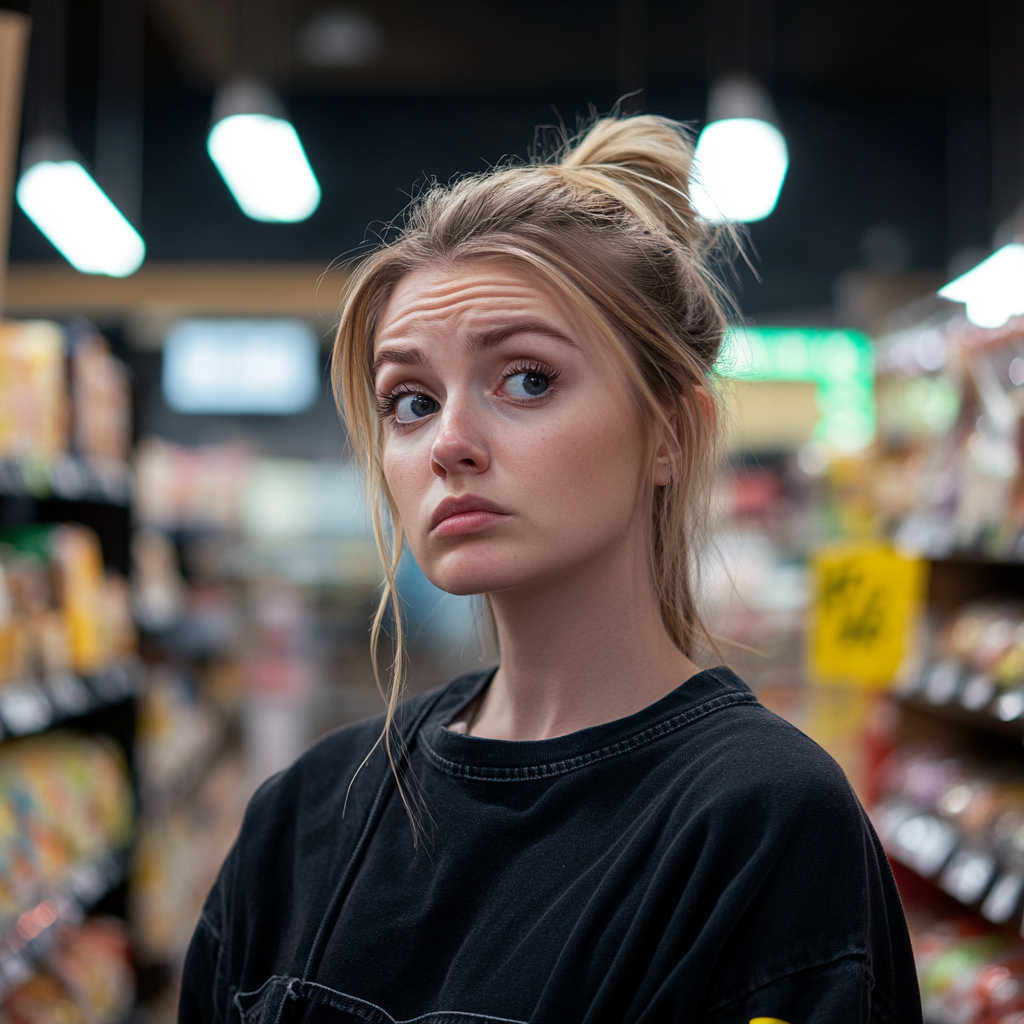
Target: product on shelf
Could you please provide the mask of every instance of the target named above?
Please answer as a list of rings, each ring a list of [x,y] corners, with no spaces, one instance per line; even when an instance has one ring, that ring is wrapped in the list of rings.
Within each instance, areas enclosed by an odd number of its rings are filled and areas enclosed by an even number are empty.
[[[63,331],[55,324],[39,321],[21,323],[7,322],[0,324],[0,458],[21,459],[25,458],[52,459],[68,449],[69,406],[65,373]]]
[[[1024,1020],[1024,942],[985,926],[974,917],[938,917],[911,910],[908,916],[926,1020],[935,1024],[1022,1024]]]
[[[112,851],[123,848],[131,838],[133,826],[133,802],[124,759],[112,742],[57,732],[11,743],[0,748],[0,922],[9,921],[48,892],[60,889],[77,866],[97,862]]]
[[[909,678],[903,691],[934,705],[954,704],[971,713],[986,713],[1003,722],[1014,722],[1024,717],[1024,603],[991,600],[968,604],[950,617],[941,630],[933,651],[919,675]]]
[[[190,788],[196,784],[224,745],[224,727],[222,718],[212,705],[198,696],[195,688],[182,671],[169,665],[158,665],[150,670],[147,685],[140,699],[138,720],[136,761],[139,771],[142,802],[147,811],[165,809],[176,797],[187,795]]]
[[[98,538],[91,529],[74,525],[0,528],[0,684],[50,676],[62,672],[92,673],[134,652],[135,640],[127,585],[120,575],[104,572]]]
[[[992,923],[1020,922],[1024,882],[1024,778],[1014,766],[985,764],[972,757],[935,746],[913,746],[896,750],[882,767],[879,785],[881,800],[872,812],[881,840],[892,857],[925,878],[935,880],[939,887],[962,904],[978,909]]]
[[[0,1007],[0,1024],[122,1024],[134,1003],[134,975],[128,929],[123,920],[107,917],[93,917],[78,925],[63,925],[41,968],[10,993]]]
[[[152,632],[158,632],[174,626],[182,614],[186,590],[173,541],[166,533],[156,527],[145,526],[135,530],[132,539],[133,581],[133,601],[136,619],[141,627]]]
[[[881,447],[868,475],[874,507],[881,527],[890,531],[901,546],[936,558],[960,551],[981,553],[994,558],[1024,560],[1024,484],[1021,423],[1024,412],[1024,317],[995,330],[976,329],[961,318],[921,324],[881,339],[879,346],[879,420]]]
[[[242,485],[251,468],[252,454],[241,445],[211,445],[189,449],[151,436],[138,445],[135,456],[136,478],[136,517],[140,523],[172,530],[211,530],[232,531],[238,528]]]
[[[105,459],[123,462],[127,459],[131,440],[131,399],[127,368],[111,355],[108,343],[90,324],[75,325],[70,332],[70,369],[73,448],[77,454],[90,459]]]
[[[42,321],[0,323],[0,459],[33,460],[50,463],[71,451],[87,461],[122,463],[127,459],[131,430],[130,389],[126,367],[110,353],[108,342],[86,321],[77,321],[65,330],[58,324]],[[76,481],[65,481],[74,487]]]

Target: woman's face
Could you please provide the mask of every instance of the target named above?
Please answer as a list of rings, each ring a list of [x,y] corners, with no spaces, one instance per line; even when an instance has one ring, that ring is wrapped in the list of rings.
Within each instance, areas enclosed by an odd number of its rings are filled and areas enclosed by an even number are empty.
[[[553,581],[626,544],[642,552],[647,513],[642,500],[647,463],[642,426],[621,365],[600,333],[538,276],[507,262],[474,262],[452,269],[412,272],[399,283],[382,315],[375,342],[375,387],[383,421],[383,470],[413,553],[428,579],[454,594],[493,593]]]

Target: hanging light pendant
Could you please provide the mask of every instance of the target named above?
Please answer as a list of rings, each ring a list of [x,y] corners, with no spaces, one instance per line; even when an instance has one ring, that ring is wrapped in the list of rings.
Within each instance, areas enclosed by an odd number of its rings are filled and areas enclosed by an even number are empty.
[[[304,221],[317,209],[321,196],[320,188],[298,136],[281,103],[269,88],[252,80],[239,80],[222,88],[216,96],[207,147],[210,156],[242,211],[249,217],[259,221],[284,223]]]
[[[708,122],[699,136],[695,154],[692,192],[695,209],[703,218],[714,223],[759,221],[770,215],[775,208],[788,168],[788,151],[784,137],[777,126],[778,118],[769,94],[759,82],[746,76],[735,76],[719,80],[709,95]]]
[[[59,137],[42,135],[24,146],[21,175],[15,192],[19,206],[45,236],[79,272],[124,277],[136,272],[145,257],[145,245],[140,235],[120,212],[84,167],[81,160],[67,141]]]

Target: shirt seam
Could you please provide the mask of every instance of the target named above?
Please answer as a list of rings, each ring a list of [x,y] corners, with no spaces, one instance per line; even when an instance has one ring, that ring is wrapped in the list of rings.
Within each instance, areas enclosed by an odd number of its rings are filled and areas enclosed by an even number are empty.
[[[810,959],[806,964],[762,978],[742,990],[708,1007],[703,1016],[716,1013],[732,1004],[751,995],[759,989],[798,974],[803,974],[809,971],[819,971],[823,968],[833,967],[848,959],[854,959],[861,962],[861,966],[866,969],[867,957],[862,949],[853,948],[825,959]],[[873,1006],[871,1010],[872,1016],[874,1011]]]
[[[212,920],[204,910],[201,914],[199,923],[205,926],[219,946],[224,944],[223,938],[219,930],[214,924]]]
[[[716,697],[629,737],[573,757],[545,764],[510,767],[468,766],[445,758],[432,747],[425,736],[421,737],[422,749],[435,766],[453,776],[478,781],[509,782],[542,779],[566,774],[589,766],[597,762],[628,753],[647,743],[665,736],[711,713],[733,706],[758,703],[756,697],[748,692],[738,691]]]

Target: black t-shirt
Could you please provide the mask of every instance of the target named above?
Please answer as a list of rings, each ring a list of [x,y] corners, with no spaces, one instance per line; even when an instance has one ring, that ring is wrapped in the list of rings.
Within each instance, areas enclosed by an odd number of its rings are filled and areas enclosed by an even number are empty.
[[[241,834],[209,899],[185,962],[180,1021],[278,1022],[472,1024],[493,1020],[542,1024],[744,1024],[763,1017],[796,1024],[913,1024],[922,1020],[916,977],[900,901],[876,837],[839,767],[807,737],[763,708],[736,675],[721,667],[702,672],[636,715],[554,739],[516,742],[476,738],[447,730],[444,726],[488,683],[490,672],[469,676],[406,706],[403,719],[410,750],[406,786],[422,824],[417,838],[379,747],[345,795],[382,726],[379,720],[339,731],[322,741],[253,797]]]

